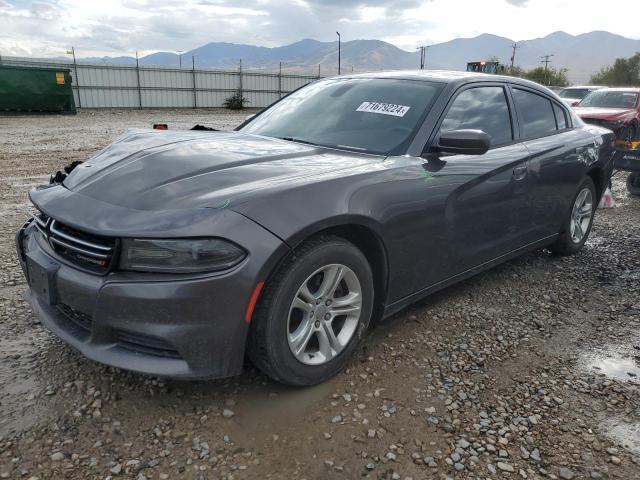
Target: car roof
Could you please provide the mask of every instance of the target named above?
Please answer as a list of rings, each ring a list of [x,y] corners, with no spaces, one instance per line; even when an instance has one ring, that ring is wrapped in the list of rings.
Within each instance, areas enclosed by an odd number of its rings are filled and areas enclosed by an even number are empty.
[[[637,93],[640,93],[640,87],[608,87],[604,90],[610,91],[629,92]]]
[[[387,78],[407,80],[416,80],[431,81],[452,84],[463,84],[472,81],[503,82],[508,82],[521,85],[526,86],[547,92],[551,92],[548,88],[536,83],[522,78],[503,75],[463,71],[441,70],[395,70],[393,71],[387,71],[363,73],[359,74],[344,75],[334,78]]]
[[[607,88],[606,86],[592,85],[572,85],[574,86],[570,86],[563,88],[563,90],[572,89],[602,89]]]

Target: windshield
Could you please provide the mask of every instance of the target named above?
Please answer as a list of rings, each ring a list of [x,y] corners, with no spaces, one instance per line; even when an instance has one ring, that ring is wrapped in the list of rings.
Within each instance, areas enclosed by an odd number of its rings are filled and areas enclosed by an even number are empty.
[[[268,109],[239,130],[243,132],[304,142],[324,146],[341,148],[380,154],[403,153],[443,84],[433,82],[391,79],[349,78],[337,78],[315,82],[293,93]]]
[[[560,97],[563,98],[582,99],[588,94],[590,90],[585,88],[568,88],[562,90],[559,94]]]
[[[636,106],[638,98],[638,94],[634,92],[600,90],[592,92],[583,99],[579,104],[580,107],[590,107],[611,108],[630,109]]]

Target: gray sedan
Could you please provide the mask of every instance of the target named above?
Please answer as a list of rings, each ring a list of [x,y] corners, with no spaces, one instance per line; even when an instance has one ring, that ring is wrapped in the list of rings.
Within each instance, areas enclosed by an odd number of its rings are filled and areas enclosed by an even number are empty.
[[[212,378],[240,374],[246,355],[270,377],[291,385],[309,385],[324,381],[344,368],[371,324],[440,289],[534,249],[546,247],[561,255],[577,253],[588,238],[596,207],[612,173],[613,133],[581,122],[553,92],[532,82],[508,77],[460,72],[419,71],[356,75],[320,80],[287,96],[231,132],[131,130],[57,182],[31,191],[30,198],[38,212],[16,234],[19,258],[29,283],[28,300],[44,325],[93,360],[142,373],[181,378]]]

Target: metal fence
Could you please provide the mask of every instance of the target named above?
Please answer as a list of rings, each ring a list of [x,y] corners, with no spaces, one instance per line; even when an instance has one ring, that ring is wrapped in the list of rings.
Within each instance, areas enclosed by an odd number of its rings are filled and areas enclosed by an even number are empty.
[[[166,68],[158,67],[77,63],[20,57],[1,56],[1,64],[71,69],[72,83],[75,102],[78,108],[196,108],[221,107],[227,98],[238,92],[248,100],[248,107],[265,107],[294,90],[318,79],[319,75],[302,75],[286,73],[271,73],[244,71],[240,68],[234,71],[225,71],[193,68],[187,69]]]

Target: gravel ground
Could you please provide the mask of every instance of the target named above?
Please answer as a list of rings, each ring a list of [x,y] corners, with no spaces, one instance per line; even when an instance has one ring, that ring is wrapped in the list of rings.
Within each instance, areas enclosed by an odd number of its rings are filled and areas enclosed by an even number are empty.
[[[155,121],[165,121],[173,128],[186,128],[198,123],[226,129],[240,122],[243,116],[222,111],[83,111],[78,116],[0,117],[0,164],[4,170],[0,193],[0,478],[49,479],[69,478],[202,479],[285,478],[289,479],[560,478],[640,478],[640,199],[626,196],[622,174],[614,179],[615,209],[598,211],[592,235],[583,252],[570,258],[555,258],[545,251],[532,253],[437,294],[374,328],[348,369],[328,383],[309,389],[289,389],[274,383],[248,366],[243,376],[220,381],[186,383],[150,378],[103,366],[87,360],[44,330],[22,298],[25,284],[14,253],[13,234],[28,212],[27,190],[47,180],[50,173],[73,160],[84,159],[129,126],[148,126]]]

